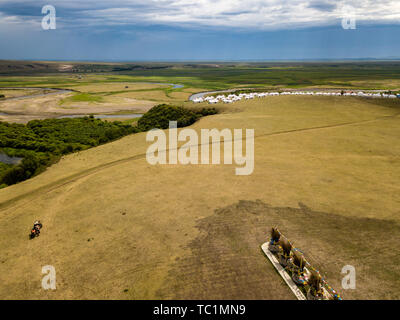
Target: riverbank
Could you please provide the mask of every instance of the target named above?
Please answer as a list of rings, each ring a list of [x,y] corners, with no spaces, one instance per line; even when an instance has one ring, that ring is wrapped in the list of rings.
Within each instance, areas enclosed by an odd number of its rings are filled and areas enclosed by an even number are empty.
[[[155,82],[140,82],[100,83],[95,82],[91,83],[83,83],[78,86],[71,86],[68,88],[58,88],[50,86],[42,87],[35,87],[31,86],[21,87],[9,86],[11,87],[1,87],[7,92],[8,98],[0,99],[0,120],[3,121],[19,123],[26,123],[32,120],[38,120],[50,118],[71,118],[89,115],[93,115],[97,118],[112,119],[133,119],[146,112],[159,103],[175,103],[176,99],[173,94],[181,95],[181,91],[184,86],[180,84]],[[18,96],[9,94],[11,89],[22,92],[17,95]],[[29,93],[24,95],[22,91]]]

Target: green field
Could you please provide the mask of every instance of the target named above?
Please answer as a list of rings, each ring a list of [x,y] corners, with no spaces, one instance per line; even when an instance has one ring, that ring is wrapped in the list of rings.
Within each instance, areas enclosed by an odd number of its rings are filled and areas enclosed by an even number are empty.
[[[70,102],[102,102],[103,100],[101,97],[95,96],[91,94],[85,93],[77,93],[72,96],[73,97],[67,98]],[[63,100],[59,103],[62,104],[66,102],[67,101]]]
[[[105,82],[106,83],[131,81],[135,82],[163,82],[183,84],[188,87],[211,89],[223,89],[241,86],[254,86],[258,87],[283,86],[295,88],[317,86],[374,89],[400,89],[400,62],[396,61],[374,62],[288,62],[230,63],[144,63],[140,64],[134,63],[124,64],[78,63],[74,64],[74,73],[68,72],[58,72],[56,68],[50,73],[39,68],[35,69],[26,69],[20,68],[18,73],[6,68],[2,69],[0,63],[0,87],[13,86],[51,86],[64,87]],[[103,75],[96,78],[79,78],[78,75]],[[30,79],[15,77],[19,72],[22,76],[29,75]],[[55,62],[48,65],[58,65]]]

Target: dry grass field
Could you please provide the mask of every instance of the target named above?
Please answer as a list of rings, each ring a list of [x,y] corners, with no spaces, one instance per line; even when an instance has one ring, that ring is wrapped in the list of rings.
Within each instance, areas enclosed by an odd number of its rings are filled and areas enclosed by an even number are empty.
[[[400,106],[398,101],[369,100],[356,98],[285,96],[242,102],[223,107],[223,113],[203,118],[190,127],[198,130],[205,128],[255,128],[255,169],[251,176],[235,176],[235,165],[149,165],[144,154],[149,144],[145,139],[145,133],[131,135],[109,144],[66,156],[43,173],[27,181],[0,190],[0,223],[2,227],[0,242],[0,298],[5,299],[154,299],[161,298],[214,299],[295,299],[293,295],[261,251],[260,245],[267,240],[270,226],[275,225],[300,248],[305,252],[306,256],[326,277],[329,283],[346,299],[400,299],[400,259],[396,247],[400,240],[400,144]],[[57,291],[44,291],[41,287],[41,268],[46,265],[54,265],[57,273]],[[354,265],[357,273],[357,289],[344,291],[341,287],[341,270],[344,265]],[[45,225],[39,238],[28,241],[29,229],[35,219],[40,219]]]

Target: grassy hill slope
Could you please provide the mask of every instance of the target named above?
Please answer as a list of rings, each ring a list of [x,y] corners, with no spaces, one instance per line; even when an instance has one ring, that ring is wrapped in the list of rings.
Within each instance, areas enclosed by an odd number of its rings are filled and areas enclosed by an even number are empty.
[[[261,252],[260,245],[266,241],[270,226],[277,225],[325,275],[330,284],[346,298],[399,298],[400,261],[395,244],[400,241],[399,192],[400,121],[398,101],[389,102],[338,97],[278,97],[238,103],[226,108],[224,113],[203,118],[190,127],[198,130],[205,128],[255,128],[255,170],[251,176],[235,176],[234,165],[148,165],[145,156],[147,146],[144,133],[139,133],[99,147],[66,156],[42,174],[28,181],[0,190],[0,222],[2,226],[0,272],[0,297],[18,299],[38,298],[71,299],[83,298],[130,299],[164,298],[255,299],[294,299],[293,295]],[[358,289],[344,292],[341,288],[341,268],[348,264],[356,266]],[[41,289],[41,268],[46,265],[55,265],[57,273],[57,290],[50,292]],[[41,219],[44,227],[39,238],[28,241],[29,229],[35,219]]]

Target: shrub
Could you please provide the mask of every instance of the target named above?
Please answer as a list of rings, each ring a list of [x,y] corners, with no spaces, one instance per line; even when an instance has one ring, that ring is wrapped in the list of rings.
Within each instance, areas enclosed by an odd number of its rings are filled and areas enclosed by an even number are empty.
[[[40,159],[31,154],[29,154],[23,159],[21,163],[7,170],[2,179],[2,183],[10,185],[26,180],[33,176],[41,165]]]
[[[23,168],[19,165],[18,165],[14,167],[8,170],[7,170],[2,179],[2,183],[9,185],[11,185],[21,181],[25,180],[25,174]]]
[[[42,170],[52,161],[62,155],[85,149],[114,140],[131,133],[137,132],[137,129],[128,124],[124,124],[120,122],[107,122],[91,117],[83,117],[85,118],[65,119],[56,119],[36,120],[30,121],[27,125],[6,123],[0,121],[0,146],[7,155],[25,158],[20,163],[11,167],[0,166],[0,182],[9,185],[28,179]]]
[[[203,108],[200,110],[195,113],[197,113],[201,115],[201,116],[205,116],[217,114],[219,112],[213,107],[209,107],[211,108]]]
[[[138,125],[139,129],[143,131],[147,131],[155,128],[162,129],[167,129],[169,126],[169,121],[177,121],[177,126],[182,127],[190,125],[196,121],[200,116],[194,112],[184,108],[180,107],[162,104],[154,107],[144,114],[138,121]]]
[[[214,108],[203,108],[199,110],[191,110],[181,107],[162,104],[154,107],[144,114],[138,121],[138,129],[142,131],[147,131],[156,128],[161,129],[165,129],[169,128],[169,121],[177,121],[177,127],[183,127],[188,126],[192,124],[197,121],[200,117],[210,115],[216,114],[217,110]]]

